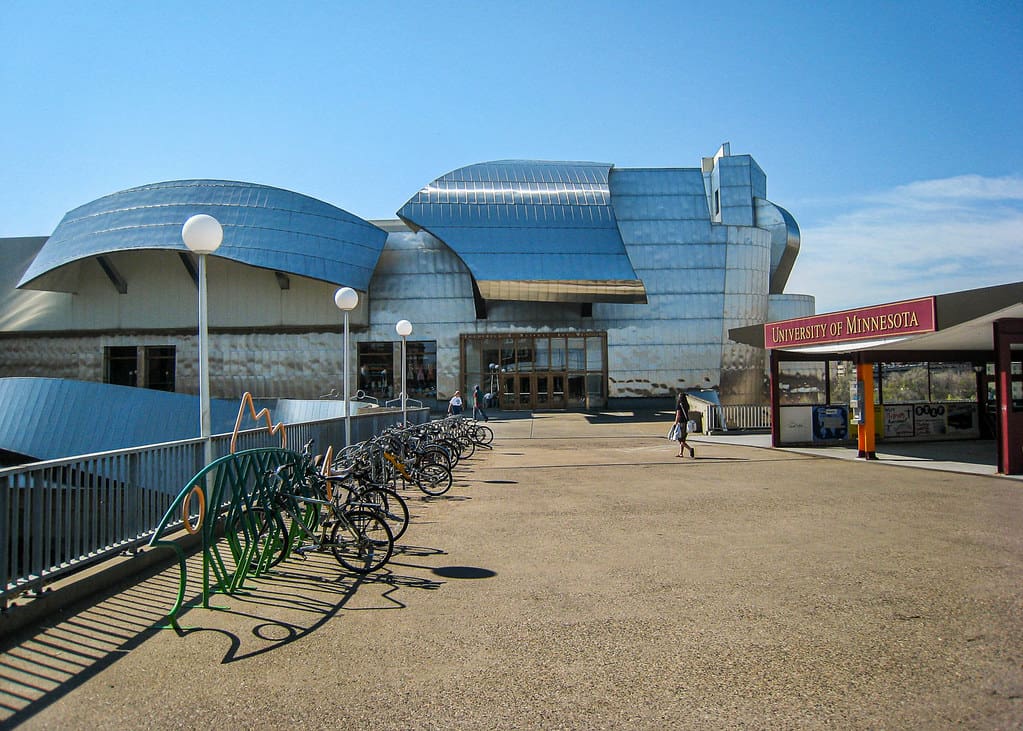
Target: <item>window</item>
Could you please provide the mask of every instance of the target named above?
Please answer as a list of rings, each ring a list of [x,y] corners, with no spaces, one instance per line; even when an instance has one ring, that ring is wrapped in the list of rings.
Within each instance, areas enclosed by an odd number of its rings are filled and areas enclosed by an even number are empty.
[[[935,402],[940,401],[972,401],[976,400],[977,382],[976,375],[971,363],[930,363],[930,400]]]
[[[831,360],[829,364],[829,386],[830,390],[828,403],[833,405],[849,403],[850,398],[850,386],[855,382],[857,373],[855,364],[849,361]]]
[[[118,346],[113,346],[104,348],[104,382],[111,384],[129,386],[133,387],[138,385],[137,347],[133,346],[128,347]]]
[[[779,401],[781,405],[825,405],[825,362],[783,362],[779,364]]]
[[[136,387],[140,385],[151,389],[174,392],[176,381],[176,346],[109,346],[104,348],[104,382],[112,384]]]
[[[401,342],[360,342],[358,346],[358,389],[379,400],[399,398],[401,390]],[[436,397],[437,341],[406,341],[406,351],[405,381],[407,397],[421,399]]]
[[[976,397],[976,376],[971,363],[924,362],[917,363],[883,363],[881,372],[883,397],[886,403],[902,403],[952,401],[973,401]]]
[[[419,399],[436,398],[436,368],[437,364],[436,341],[418,341],[406,343],[406,389],[409,397]],[[400,383],[396,389],[400,393]]]
[[[394,343],[390,342],[381,343],[369,342],[360,342],[358,346],[358,388],[368,395],[378,399],[389,399],[394,395],[393,380],[393,374],[395,362]]]
[[[928,372],[927,363],[882,363],[882,392],[885,403],[905,403],[928,402]]]
[[[175,388],[176,354],[174,346],[145,347],[145,387],[152,389],[173,392]]]

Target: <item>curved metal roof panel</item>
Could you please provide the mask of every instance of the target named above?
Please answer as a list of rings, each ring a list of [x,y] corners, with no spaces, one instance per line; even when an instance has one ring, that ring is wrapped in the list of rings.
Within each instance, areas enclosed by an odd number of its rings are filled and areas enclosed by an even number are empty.
[[[184,180],[151,184],[114,193],[68,212],[19,282],[20,287],[47,289],[47,274],[75,261],[119,251],[166,249],[188,252],[181,238],[181,226],[193,214],[204,213],[214,216],[224,227],[224,241],[215,256],[258,267],[366,290],[387,234],[369,222],[332,205],[298,193],[251,183],[215,180]]]
[[[189,395],[116,385],[48,378],[15,378],[0,378],[0,402],[5,406],[0,412],[0,449],[37,460],[45,460],[195,437],[199,436],[198,397]],[[230,431],[238,411],[235,403],[216,399],[211,402],[211,414],[214,433]]]
[[[39,461],[199,437],[200,432],[198,396],[117,385],[52,378],[13,377],[0,379],[0,453],[6,452]],[[269,408],[273,422],[287,424],[344,416],[343,400],[321,400],[257,399],[258,408]],[[230,433],[234,428],[239,406],[237,400],[211,399],[212,434]],[[366,405],[353,402],[352,407],[354,414]]]
[[[399,210],[397,215],[415,229],[424,229],[443,241],[461,257],[477,281],[594,281],[593,294],[599,294],[600,282],[631,283],[634,295],[643,298],[642,284],[638,280],[620,236],[608,186],[608,175],[612,166],[607,163],[507,160],[482,163],[454,170],[424,187]]]

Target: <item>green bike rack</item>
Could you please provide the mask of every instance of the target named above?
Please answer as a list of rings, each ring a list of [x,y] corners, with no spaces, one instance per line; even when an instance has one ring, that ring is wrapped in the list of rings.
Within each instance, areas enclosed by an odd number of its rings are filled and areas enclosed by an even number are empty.
[[[263,448],[242,451],[224,456],[209,464],[188,481],[164,516],[149,543],[150,547],[167,546],[175,552],[180,570],[179,586],[175,603],[167,615],[167,628],[182,630],[176,618],[184,603],[187,580],[186,555],[177,542],[165,538],[168,528],[182,521],[188,533],[200,535],[202,555],[202,608],[210,608],[210,596],[215,592],[231,595],[242,591],[246,576],[256,576],[268,570],[270,559],[279,544],[275,544],[276,536],[272,536],[269,543],[260,546],[258,525],[252,508],[261,507],[268,511],[274,510],[275,491],[282,489],[290,491],[296,470],[288,470],[279,480],[275,473],[283,465],[300,465],[302,456],[290,450],[278,448]],[[230,571],[223,552],[226,547],[235,568]]]

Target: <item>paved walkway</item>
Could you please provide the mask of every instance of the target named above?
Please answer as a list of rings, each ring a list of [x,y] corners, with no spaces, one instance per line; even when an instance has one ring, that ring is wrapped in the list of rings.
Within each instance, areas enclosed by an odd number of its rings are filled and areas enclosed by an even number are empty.
[[[460,468],[456,487],[443,499],[413,499],[414,522],[388,571],[360,580],[323,555],[288,562],[245,596],[222,598],[223,610],[190,609],[182,617],[184,634],[154,628],[173,600],[177,575],[167,570],[68,610],[41,629],[8,640],[0,657],[0,725],[33,729],[156,729],[309,727],[406,729],[931,728],[1009,729],[1023,727],[1023,484],[1002,477],[918,469],[749,446],[734,436],[698,439],[696,460],[674,458],[674,446],[662,438],[670,416],[545,414],[493,422],[496,448]]]
[[[879,462],[889,465],[989,476],[997,475],[997,446],[993,440],[963,440],[959,441],[926,442],[878,443],[876,455]],[[695,441],[708,443],[743,445],[770,448],[771,442],[770,435],[761,433],[719,433],[709,437],[697,435]],[[850,460],[859,460],[856,447],[834,446],[826,447],[784,448],[783,451],[806,454],[811,456]],[[1023,475],[1003,476],[1003,479],[1023,480]]]

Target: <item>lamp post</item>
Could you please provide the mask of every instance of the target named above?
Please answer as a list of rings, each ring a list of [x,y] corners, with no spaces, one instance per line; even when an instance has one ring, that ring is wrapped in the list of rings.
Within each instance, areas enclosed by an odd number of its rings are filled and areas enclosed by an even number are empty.
[[[351,433],[350,394],[349,379],[349,314],[358,304],[358,294],[352,287],[342,287],[335,292],[334,299],[335,304],[343,313],[344,330],[343,353],[343,395],[345,403],[345,427],[346,447],[352,444]]]
[[[402,338],[401,357],[401,397],[402,419],[402,426],[406,425],[407,398],[406,391],[406,338],[413,332],[412,324],[407,320],[403,319],[396,323],[396,332]]]
[[[223,236],[222,226],[214,217],[204,214],[198,214],[187,219],[182,228],[182,238],[187,248],[198,256],[198,302],[200,433],[204,441],[204,455],[206,465],[212,461],[211,425],[209,382],[208,330],[207,315],[208,310],[207,291],[206,258],[218,249],[222,242]]]

